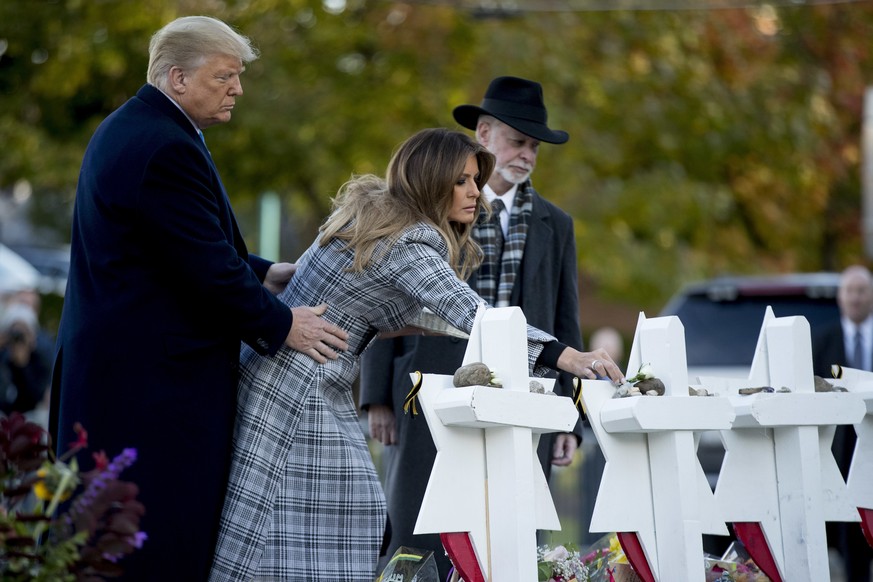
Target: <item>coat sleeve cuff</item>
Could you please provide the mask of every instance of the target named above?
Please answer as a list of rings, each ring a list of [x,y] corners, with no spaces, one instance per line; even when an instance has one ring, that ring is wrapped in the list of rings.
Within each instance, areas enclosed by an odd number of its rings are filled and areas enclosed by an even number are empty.
[[[561,354],[568,346],[556,340],[544,344],[542,352],[541,352],[536,364],[545,366],[554,370],[558,370],[557,362]]]

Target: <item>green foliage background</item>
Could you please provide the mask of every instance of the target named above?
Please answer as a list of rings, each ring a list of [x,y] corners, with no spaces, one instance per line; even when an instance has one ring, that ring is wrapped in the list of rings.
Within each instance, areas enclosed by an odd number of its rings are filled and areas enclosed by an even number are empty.
[[[543,145],[533,183],[541,192],[575,216],[581,269],[602,296],[644,309],[657,308],[684,282],[724,272],[747,273],[836,269],[861,260],[861,126],[865,86],[872,77],[873,2],[784,6],[757,3],[743,9],[659,11],[530,12],[507,18],[481,19],[448,4],[366,0],[5,0],[0,4],[0,191],[8,192],[17,181],[28,180],[35,194],[37,219],[66,237],[79,164],[90,135],[101,120],[133,94],[145,80],[148,39],[161,25],[182,14],[211,14],[228,22],[253,39],[262,53],[243,76],[244,90],[230,124],[209,129],[207,137],[252,247],[256,250],[256,200],[265,191],[277,191],[283,199],[283,258],[293,260],[311,240],[339,185],[355,173],[383,171],[393,148],[412,132],[427,126],[455,126],[450,110],[460,103],[478,103],[491,78],[508,73],[542,82],[552,125],[570,132],[566,146]]]

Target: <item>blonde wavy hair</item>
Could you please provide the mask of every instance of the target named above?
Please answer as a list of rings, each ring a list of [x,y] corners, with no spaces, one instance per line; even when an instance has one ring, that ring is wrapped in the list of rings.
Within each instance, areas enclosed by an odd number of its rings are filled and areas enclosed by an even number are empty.
[[[358,273],[383,256],[404,230],[418,222],[430,223],[442,235],[449,249],[448,262],[459,277],[465,280],[481,263],[481,249],[471,237],[472,225],[449,221],[454,189],[470,156],[476,156],[479,172],[474,181],[481,191],[496,165],[494,156],[471,138],[461,132],[440,128],[421,130],[398,146],[388,165],[386,179],[371,175],[357,176],[342,186],[333,201],[333,211],[320,229],[322,247],[335,238],[347,242],[346,249],[354,249],[355,257],[352,269]],[[486,204],[484,196],[477,198],[477,213]],[[388,241],[377,256],[375,251],[382,240]]]

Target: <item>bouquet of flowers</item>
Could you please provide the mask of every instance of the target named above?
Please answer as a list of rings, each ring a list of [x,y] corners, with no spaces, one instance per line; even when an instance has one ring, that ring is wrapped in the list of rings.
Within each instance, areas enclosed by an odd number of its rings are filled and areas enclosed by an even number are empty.
[[[4,581],[91,581],[116,576],[123,571],[117,561],[141,546],[147,535],[138,529],[144,507],[135,499],[138,492],[136,485],[118,480],[119,474],[136,460],[136,449],[126,449],[110,462],[104,452],[94,454],[95,468],[87,473],[80,473],[74,454],[87,447],[87,432],[79,425],[76,429],[78,438],[62,458],[52,458],[47,432],[15,412],[9,417],[0,419],[0,577]]]
[[[706,554],[704,557],[706,577],[706,582],[770,582],[769,578],[757,567],[740,541],[736,539],[720,558]]]
[[[637,579],[627,561],[616,534],[610,533],[600,538],[586,550],[580,551],[572,544],[559,545],[554,548],[542,545],[538,550],[538,580],[542,582],[632,582]]]
[[[589,580],[588,566],[584,563],[581,555],[574,544],[566,544],[550,548],[547,544],[537,548],[538,572],[538,582],[581,582]]]
[[[544,545],[538,549],[539,582],[637,582],[641,580],[629,564],[615,532],[603,536],[583,552],[578,552],[573,545],[558,546],[552,549]],[[739,541],[735,541],[720,558],[708,554],[704,555],[705,581],[710,582],[769,582],[769,578],[755,565]]]

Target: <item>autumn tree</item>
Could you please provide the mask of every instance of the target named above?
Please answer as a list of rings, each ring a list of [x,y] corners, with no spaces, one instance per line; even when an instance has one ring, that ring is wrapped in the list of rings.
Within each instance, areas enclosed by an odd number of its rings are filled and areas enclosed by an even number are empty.
[[[205,133],[253,248],[257,199],[267,190],[280,194],[284,207],[283,256],[292,260],[308,244],[339,186],[354,173],[382,172],[394,147],[412,132],[426,126],[456,126],[450,112],[457,104],[478,102],[492,77],[511,73],[543,83],[552,126],[567,130],[572,138],[563,146],[542,145],[534,185],[575,217],[581,268],[605,295],[648,310],[657,309],[682,282],[726,272],[754,273],[838,268],[860,257],[860,141],[863,95],[873,67],[868,47],[873,23],[873,3],[766,5],[721,10],[525,11],[485,18],[468,3],[359,0],[146,0],[134,3],[118,0],[6,0],[0,7],[0,190],[8,195],[18,183],[32,187],[36,218],[66,238],[79,163],[94,127],[144,83],[149,36],[167,21],[185,14],[212,14],[252,37],[262,53],[243,75],[244,91],[231,123]]]

